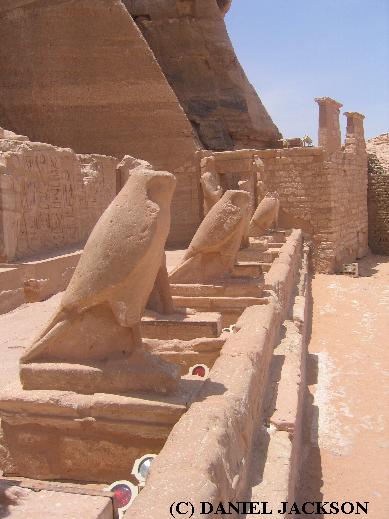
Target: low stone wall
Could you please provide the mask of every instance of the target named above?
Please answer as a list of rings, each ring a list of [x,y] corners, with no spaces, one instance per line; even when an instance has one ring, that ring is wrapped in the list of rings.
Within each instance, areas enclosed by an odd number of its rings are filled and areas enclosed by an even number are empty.
[[[169,510],[172,503],[181,501],[193,503],[198,512],[192,517],[199,517],[199,502],[206,501],[213,503],[234,501],[245,495],[249,486],[249,455],[254,431],[258,424],[263,397],[265,393],[268,370],[273,348],[278,337],[280,314],[277,305],[274,301],[268,305],[250,307],[243,314],[237,324],[239,331],[228,339],[208,378],[193,404],[173,429],[163,449],[154,463],[146,486],[126,516],[132,519],[145,518],[161,519],[169,517]]]
[[[372,251],[376,254],[380,254],[389,255],[389,174],[376,174],[369,176],[368,200],[369,220],[369,245]]]
[[[289,310],[289,307],[293,299],[297,274],[301,261],[303,249],[303,235],[301,229],[297,229],[292,231],[286,242],[282,247],[278,256],[273,262],[269,271],[265,276],[265,287],[272,290],[276,295],[280,303],[283,310],[282,317],[285,319]]]
[[[194,507],[193,519],[202,517],[200,502],[210,502],[216,510],[219,503],[236,502],[256,497],[262,463],[256,464],[257,438],[264,426],[264,415],[269,387],[268,383],[274,348],[281,340],[281,324],[286,317],[292,319],[297,335],[305,333],[304,322],[306,313],[304,300],[306,292],[307,260],[302,266],[302,231],[295,231],[287,240],[280,253],[282,263],[288,266],[288,272],[277,277],[278,268],[274,270],[269,281],[270,296],[268,305],[253,306],[246,309],[238,321],[234,332],[227,340],[206,381],[190,408],[174,427],[165,445],[154,462],[146,485],[125,516],[131,519],[164,519],[170,517],[170,508],[174,502],[192,503]],[[302,338],[290,364],[289,372],[293,372],[294,387],[286,380],[288,392],[295,396],[292,408],[287,417],[278,412],[278,421],[288,424],[289,429],[280,427],[280,435],[289,437],[287,461],[283,460],[285,480],[278,478],[275,484],[286,499],[294,495],[300,438],[299,427],[303,394],[305,351],[303,345],[306,338]],[[292,428],[296,430],[295,441],[288,431]],[[264,461],[273,454],[264,452]],[[292,310],[291,304],[296,294],[296,300]],[[261,449],[265,448],[266,442],[261,444]]]
[[[39,255],[45,255],[86,241],[98,218],[116,195],[116,173],[117,159],[99,155],[77,155],[70,149],[59,148],[46,144],[2,139],[0,146],[0,262],[10,262]]]
[[[65,290],[73,274],[82,252],[78,250],[61,254],[44,259],[0,266],[0,314],[8,312],[25,303],[42,301],[63,290]]]
[[[309,248],[305,247],[300,269],[298,286],[295,285],[296,295],[292,300],[292,306],[287,317],[282,326],[283,332],[274,350],[267,387],[266,403],[262,419],[264,426],[258,429],[253,448],[252,463],[252,491],[250,497],[250,502],[267,502],[273,518],[280,519],[285,516],[278,513],[281,502],[286,501],[294,503],[299,485],[299,477],[303,455],[302,450],[302,437],[303,407],[306,388],[306,363],[312,305],[310,277],[309,272]],[[246,517],[255,517],[249,513]]]

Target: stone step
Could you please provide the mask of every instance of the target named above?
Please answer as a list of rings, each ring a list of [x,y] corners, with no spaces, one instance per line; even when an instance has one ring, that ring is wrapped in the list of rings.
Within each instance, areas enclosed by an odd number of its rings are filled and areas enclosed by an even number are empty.
[[[263,272],[261,264],[259,261],[239,261],[235,264],[232,276],[235,277],[245,277],[258,278],[262,277]]]
[[[252,261],[257,262],[272,262],[279,254],[279,249],[271,248],[264,251],[259,251],[255,249],[250,247],[251,248],[240,250],[237,256],[237,260],[239,263],[242,262]]]
[[[244,278],[243,279],[235,278],[212,285],[188,284],[171,284],[171,292],[173,296],[194,297],[261,297],[264,285],[263,279],[260,281],[256,279]]]
[[[266,273],[269,271],[272,265],[272,263],[269,263],[261,262],[261,267],[263,272]]]
[[[277,242],[281,243],[285,243],[286,239],[290,234],[290,231],[276,230],[277,231],[272,231],[265,235],[260,238],[262,239],[266,239],[269,243],[273,243]]]
[[[222,328],[222,321],[220,313],[210,312],[203,312],[191,314],[189,313],[179,313],[167,316],[158,314],[154,312],[149,312],[142,318],[141,327],[142,337],[153,339],[167,340],[171,339],[190,340],[201,337],[216,338],[221,334]],[[176,305],[181,307],[186,305]]]
[[[222,316],[222,327],[225,328],[235,323],[246,308],[253,305],[260,305],[269,303],[267,297],[191,297],[173,296],[174,304],[177,307],[185,307],[204,312],[219,312]]]

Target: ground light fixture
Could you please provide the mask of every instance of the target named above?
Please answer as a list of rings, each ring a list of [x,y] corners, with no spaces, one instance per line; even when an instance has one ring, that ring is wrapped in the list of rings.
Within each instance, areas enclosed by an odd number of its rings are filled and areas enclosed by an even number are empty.
[[[150,470],[151,465],[153,461],[157,456],[156,454],[146,454],[135,461],[131,474],[138,480],[138,485],[140,489],[144,486]]]
[[[111,484],[106,490],[110,491],[114,494],[113,499],[113,503],[115,511],[117,511],[119,519],[121,519],[124,517],[124,513],[131,505],[139,492],[138,487],[126,480],[118,480]]]
[[[189,374],[193,376],[197,376],[202,378],[206,378],[209,374],[209,368],[204,364],[196,364],[189,369]]]

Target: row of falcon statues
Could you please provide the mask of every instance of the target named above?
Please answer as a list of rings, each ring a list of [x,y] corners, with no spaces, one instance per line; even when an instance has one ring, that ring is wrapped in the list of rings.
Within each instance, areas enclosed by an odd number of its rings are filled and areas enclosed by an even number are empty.
[[[170,283],[208,283],[228,275],[233,267],[242,242],[250,236],[260,236],[266,229],[277,224],[279,202],[277,194],[269,194],[265,196],[250,219],[250,194],[242,188],[223,192],[217,177],[209,171],[205,171],[201,179],[206,209],[206,214],[180,263],[169,275],[166,268],[165,245],[170,227],[170,207],[176,183],[174,175],[164,171],[155,171],[146,162],[124,157],[128,180],[96,224],[86,244],[73,276],[54,315],[21,359],[20,378],[25,389],[41,388],[44,380],[45,389],[65,389],[70,386],[80,392],[124,392],[134,390],[168,392],[176,387],[179,377],[176,367],[154,356],[142,348],[141,319],[147,305],[166,313],[173,312]]]

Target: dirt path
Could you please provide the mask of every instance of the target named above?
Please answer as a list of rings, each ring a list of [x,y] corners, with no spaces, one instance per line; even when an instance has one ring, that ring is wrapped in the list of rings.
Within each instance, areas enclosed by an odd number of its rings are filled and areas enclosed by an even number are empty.
[[[374,519],[387,519],[389,515],[389,430],[388,426],[389,402],[389,257],[370,256],[360,262],[360,277],[334,276],[317,275],[313,281],[313,323],[308,362],[308,386],[305,411],[302,487],[300,494],[300,501],[370,501],[367,517]],[[355,514],[348,515],[339,513],[336,517],[362,517]],[[326,517],[323,515],[306,515],[311,518]]]

